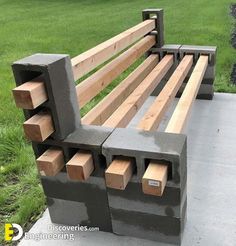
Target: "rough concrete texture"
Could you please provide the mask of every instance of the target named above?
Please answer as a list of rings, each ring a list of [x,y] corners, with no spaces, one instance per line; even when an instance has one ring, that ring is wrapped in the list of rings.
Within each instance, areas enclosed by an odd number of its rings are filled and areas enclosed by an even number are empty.
[[[188,195],[187,221],[182,242],[182,246],[231,246],[235,244],[236,238],[236,197],[231,194],[236,194],[235,178],[236,174],[236,154],[235,150],[236,128],[236,95],[230,94],[221,94],[215,93],[214,100],[210,101],[202,100],[197,100],[194,104],[193,109],[186,132],[188,135]],[[58,246],[63,245],[96,246],[112,245],[116,246],[120,245],[129,246],[143,245],[148,246],[170,246],[170,244],[160,243],[131,237],[119,236],[110,233],[100,232],[74,232],[71,230],[64,233],[70,232],[75,237],[75,241],[63,240],[43,240],[37,242],[33,240],[22,240],[19,246],[43,245]],[[52,233],[52,231],[47,227],[52,225],[47,210],[42,218],[37,221],[30,231],[33,233]],[[151,96],[128,127],[135,127],[149,105],[153,102],[154,98]],[[172,107],[164,118],[159,130],[164,130],[169,118],[170,113],[173,112],[174,107]],[[58,235],[64,232],[54,231]]]
[[[182,217],[182,210],[187,198],[187,193],[186,182],[183,186],[183,189],[179,188],[171,187],[166,187],[162,197],[146,195],[142,192],[142,187],[140,183],[131,181],[127,186],[125,190],[120,190],[112,189],[108,188],[108,198],[110,207],[116,209],[122,209],[130,211],[142,212],[148,214],[148,213],[157,215],[174,217],[178,218]],[[187,180],[185,178],[185,183]]]
[[[48,101],[33,111],[24,110],[26,120],[42,109],[46,109],[50,111],[52,115],[55,131],[51,136],[55,139],[63,139],[76,129],[80,124],[80,119],[79,108],[78,106],[74,80],[70,58],[68,55],[40,54],[36,54],[15,62],[12,67],[15,78],[16,84],[20,85],[25,82],[29,81],[39,76],[43,77],[48,97]]]
[[[41,177],[41,181],[44,191],[45,195],[48,197],[47,202],[49,209],[51,220],[56,223],[67,224],[73,225],[78,224],[96,227],[97,226],[101,229],[99,230],[111,231],[111,221],[107,198],[107,194],[106,189],[104,178],[94,177],[91,176],[87,181],[79,182],[81,181],[72,181],[67,178],[67,173],[62,172],[54,177]]]
[[[130,211],[122,209],[118,209],[110,208],[111,213],[112,217],[112,224],[113,232],[122,235],[130,236],[147,239],[160,242],[172,243],[178,245],[181,243],[183,228],[184,230],[186,207],[186,201],[183,207],[183,214],[182,218],[177,218],[169,216],[162,216],[149,213]]]

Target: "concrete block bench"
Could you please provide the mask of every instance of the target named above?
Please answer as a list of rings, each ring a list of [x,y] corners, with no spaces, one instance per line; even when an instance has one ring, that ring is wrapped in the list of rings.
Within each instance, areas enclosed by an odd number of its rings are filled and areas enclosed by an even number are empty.
[[[148,9],[143,11],[143,21],[135,26],[87,51],[71,59],[68,55],[50,54],[36,54],[15,62],[12,67],[17,86],[13,91],[16,105],[24,110],[26,120],[23,125],[26,137],[31,141],[36,158],[36,162],[47,202],[52,222],[73,225],[79,224],[90,227],[98,227],[103,231],[177,244],[180,244],[186,218],[187,198],[187,136],[182,133],[195,98],[212,99],[215,73],[216,47],[164,44],[163,9]],[[89,102],[138,59],[145,55],[143,62],[136,68],[99,103],[81,118],[79,110]],[[147,111],[135,129],[126,127],[150,95],[155,95],[156,99]],[[176,96],[180,98],[164,132],[157,130],[166,112]],[[75,81],[81,78],[103,63],[103,65],[76,86]]]

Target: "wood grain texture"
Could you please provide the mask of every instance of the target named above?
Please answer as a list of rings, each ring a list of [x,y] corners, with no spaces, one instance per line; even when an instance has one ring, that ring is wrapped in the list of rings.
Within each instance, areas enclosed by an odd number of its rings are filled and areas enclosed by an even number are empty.
[[[186,55],[180,63],[160,93],[156,98],[155,100],[139,123],[137,128],[149,131],[157,129],[163,117],[170,105],[173,101],[175,97],[185,78],[190,70],[191,67],[193,62],[193,56],[191,55]]]
[[[156,196],[162,196],[167,180],[168,174],[168,165],[162,164],[161,164],[157,161],[151,161],[148,166],[143,176],[142,181],[142,187],[143,193]]]
[[[17,107],[25,109],[34,109],[46,101],[47,101],[47,95],[45,87],[43,82],[39,81],[29,81],[13,89],[12,91],[16,105]]]
[[[28,139],[32,141],[41,142],[42,142],[51,135],[54,131],[53,121],[51,116],[50,113],[43,111],[36,114],[26,121],[24,122],[23,126],[25,134],[27,138]]]
[[[183,130],[185,126],[187,119],[192,107],[194,101],[196,97],[202,81],[206,70],[208,65],[208,56],[203,56],[202,54],[198,60],[194,69],[181,96],[172,116],[168,123],[168,124],[165,130],[167,132],[177,133],[181,133]]]
[[[151,31],[155,28],[155,20],[146,20],[131,28],[106,41],[87,51],[71,59],[73,70],[74,75],[74,79],[77,80],[99,65],[107,60],[145,35]]]
[[[175,133],[182,133],[190,111],[198,91],[206,70],[208,63],[208,56],[200,56],[200,57],[192,73],[183,93],[167,126],[164,132]],[[156,161],[151,161],[143,177],[142,182],[142,188],[144,193],[146,194],[160,196],[162,195],[166,184],[166,180],[168,169],[168,163],[164,164],[161,164]],[[155,186],[149,184],[155,183],[155,182],[160,184],[160,186]]]
[[[80,150],[67,162],[66,167],[68,178],[72,180],[83,181],[87,180],[93,171],[94,169],[94,165],[92,156],[90,152],[91,151]]]
[[[126,51],[120,55],[103,67],[76,86],[76,90],[79,106],[82,107],[93,98],[98,94],[105,88],[119,75],[124,71],[142,55],[148,50],[155,44],[155,36],[146,36]]]
[[[144,79],[151,72],[158,62],[158,55],[151,55],[140,65],[125,79],[116,87],[100,102],[92,109],[82,118],[82,124],[86,124],[101,125],[106,121],[119,106],[134,90]]]
[[[124,190],[132,176],[133,172],[133,169],[134,165],[132,165],[132,160],[128,158],[122,159],[118,158],[120,159],[115,159],[112,163],[107,169],[105,173],[106,185],[106,186],[110,188]]]
[[[59,174],[60,170],[64,167],[64,157],[63,152],[62,150],[57,148],[51,147],[40,156],[36,161],[37,167],[40,174],[40,175],[45,176],[55,176],[58,172]]]
[[[112,126],[121,127],[126,127],[127,125],[140,108],[144,102],[151,93],[160,82],[161,80],[173,64],[173,56],[171,55],[166,55],[157,65],[151,72],[140,84],[129,96],[111,116],[105,121],[103,125],[109,127],[114,127]]]

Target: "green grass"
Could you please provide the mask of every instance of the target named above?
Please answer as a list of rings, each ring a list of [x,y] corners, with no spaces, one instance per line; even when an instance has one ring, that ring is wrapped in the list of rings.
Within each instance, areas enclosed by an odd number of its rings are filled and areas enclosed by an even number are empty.
[[[66,1],[58,0],[22,0],[0,1],[0,81],[0,169],[0,219],[1,223],[0,234],[1,240],[3,235],[2,231],[4,222],[9,221],[21,224],[26,227],[35,220],[45,206],[44,196],[38,180],[31,146],[24,140],[22,128],[23,116],[22,112],[15,107],[11,94],[11,90],[15,85],[11,70],[12,62],[37,52],[54,53],[67,53],[72,57],[84,51],[130,27],[140,22],[141,18],[141,10],[145,8],[165,8],[165,33],[166,43],[206,45],[218,45],[217,70],[215,85],[215,90],[221,92],[236,92],[236,87],[229,83],[229,78],[232,65],[234,61],[235,53],[230,44],[230,35],[234,20],[229,15],[229,0],[200,0],[196,1],[178,0],[154,0],[150,1],[144,0],[112,0],[108,1],[102,0],[70,0]],[[82,110],[83,115],[117,84],[128,73],[126,72]]]

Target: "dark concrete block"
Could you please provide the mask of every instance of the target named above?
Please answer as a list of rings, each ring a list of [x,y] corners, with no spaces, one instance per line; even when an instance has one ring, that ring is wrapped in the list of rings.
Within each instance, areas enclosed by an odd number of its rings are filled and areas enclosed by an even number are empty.
[[[89,177],[87,181],[73,181],[68,178],[66,172],[62,172],[53,177],[41,176],[41,182],[46,196],[54,198],[74,201],[83,202],[87,204],[91,203],[96,204],[104,204],[104,206],[108,206],[107,196],[105,183],[104,178],[96,177]]]
[[[166,187],[162,196],[161,197],[149,195],[144,194],[142,190],[142,185],[138,182],[129,182],[125,190],[119,190],[107,188],[108,195],[108,199],[110,208],[117,209],[122,209],[130,211],[133,211],[158,215],[165,216],[180,218],[183,216],[182,211],[183,211],[183,207],[187,198],[187,186],[186,188],[187,175],[185,175],[185,180],[183,183],[183,187],[179,188],[173,187]]]
[[[15,62],[12,67],[15,78],[16,84],[20,85],[37,77],[42,76],[46,88],[48,99],[43,105],[32,111],[24,110],[26,120],[42,109],[48,109],[52,115],[55,131],[52,135],[53,138],[59,140],[63,139],[80,125],[80,115],[74,81],[70,57],[67,55],[43,54],[36,54]]]
[[[215,46],[202,46],[186,45],[182,45],[180,49],[180,59],[182,59],[184,55],[189,54],[193,54],[194,56],[194,60],[195,64],[200,55],[209,55],[209,64],[210,66],[214,66],[216,62],[216,57],[217,47]]]
[[[99,205],[91,203],[87,204],[80,202],[58,199],[47,197],[47,202],[49,210],[50,217],[52,222],[55,223],[68,225],[72,225],[76,226],[76,225],[92,227],[99,227],[99,230],[108,232],[112,232],[112,228],[109,211],[106,206]]]
[[[183,218],[178,218],[166,216],[161,216],[153,214],[134,211],[130,211],[121,209],[110,209],[112,217],[112,222],[113,232],[120,235],[132,236],[135,237],[158,241],[180,245],[184,228],[186,218],[185,215],[186,211],[186,207],[187,201],[183,207]]]
[[[164,22],[163,17],[164,13],[163,9],[146,9],[142,11],[143,20],[146,20],[151,18],[153,14],[157,16],[156,20],[155,18],[156,26],[155,31],[157,32],[156,39],[156,47],[162,47],[164,44]]]
[[[136,129],[128,129],[117,128],[113,132],[107,139],[103,144],[102,151],[107,161],[107,165],[111,165],[110,164],[115,156],[124,156],[131,157],[135,158],[136,164],[137,172],[132,179],[140,182],[145,171],[145,163],[153,159],[158,160],[166,161],[170,163],[169,168],[171,172],[167,186],[174,187],[180,187],[182,183],[187,172],[186,157],[187,159],[186,148],[186,136],[182,134],[176,134],[159,132],[151,131],[144,131]]]

